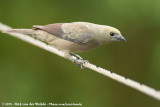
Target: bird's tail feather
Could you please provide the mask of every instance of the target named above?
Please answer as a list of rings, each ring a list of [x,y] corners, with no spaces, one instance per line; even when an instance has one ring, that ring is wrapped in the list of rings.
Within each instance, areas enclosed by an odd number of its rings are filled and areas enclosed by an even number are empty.
[[[29,34],[33,34],[34,32],[34,30],[30,29],[10,29],[3,32],[4,33],[16,33]]]

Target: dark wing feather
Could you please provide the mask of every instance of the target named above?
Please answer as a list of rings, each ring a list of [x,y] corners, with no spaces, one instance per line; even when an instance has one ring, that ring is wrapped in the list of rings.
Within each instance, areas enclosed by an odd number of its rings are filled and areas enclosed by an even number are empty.
[[[37,30],[42,30],[47,32],[58,37],[61,37],[59,36],[63,35],[63,31],[62,31],[61,27],[63,23],[58,23],[54,24],[51,24],[43,26],[34,25],[33,27],[35,27],[32,29]]]
[[[88,33],[89,32],[85,33],[81,33],[83,32],[77,33],[76,33],[73,31],[67,32],[69,33],[64,33],[62,29],[62,25],[65,23],[57,23],[55,24],[51,24],[43,26],[39,26],[35,25],[33,26],[34,28],[32,29],[37,30],[42,30],[47,32],[57,37],[73,42],[79,44],[84,44],[91,40],[92,34]]]
[[[66,35],[65,34],[64,39],[78,44],[84,44],[90,41],[92,36],[92,35],[88,33],[89,34],[85,33],[87,34],[77,34],[79,35],[75,38],[71,38],[70,35]]]

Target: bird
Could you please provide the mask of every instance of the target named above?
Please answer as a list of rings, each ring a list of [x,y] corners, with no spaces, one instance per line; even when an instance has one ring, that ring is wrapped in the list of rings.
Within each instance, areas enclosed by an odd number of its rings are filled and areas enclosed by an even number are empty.
[[[55,23],[42,26],[38,25],[33,25],[33,28],[31,29],[10,29],[3,32],[6,33],[16,33],[27,34],[32,36],[37,39],[42,41],[45,42],[51,46],[52,46],[65,53],[65,58],[72,60],[74,63],[75,64],[81,66],[82,69],[85,68],[83,65],[85,62],[89,62],[85,60],[78,55],[72,52],[84,52],[97,47],[110,43],[110,42],[121,41],[125,42],[126,40],[121,34],[121,32],[117,29],[113,27],[105,25],[101,25],[88,22],[72,22],[70,23]],[[72,57],[72,56],[76,57],[76,59]]]

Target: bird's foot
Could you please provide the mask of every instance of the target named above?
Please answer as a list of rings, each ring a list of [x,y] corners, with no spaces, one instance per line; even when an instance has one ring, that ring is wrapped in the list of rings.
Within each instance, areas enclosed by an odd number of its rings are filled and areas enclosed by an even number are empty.
[[[87,60],[79,59],[74,59],[73,62],[76,66],[80,66],[82,68],[80,69],[85,69],[86,67],[82,64],[87,63],[89,62]]]
[[[76,59],[74,58],[71,59],[76,66],[80,66],[82,68],[80,69],[85,69],[86,67],[82,64],[90,62],[86,60],[82,60],[84,59],[78,55],[75,54],[71,52],[70,54],[75,57],[76,57]]]

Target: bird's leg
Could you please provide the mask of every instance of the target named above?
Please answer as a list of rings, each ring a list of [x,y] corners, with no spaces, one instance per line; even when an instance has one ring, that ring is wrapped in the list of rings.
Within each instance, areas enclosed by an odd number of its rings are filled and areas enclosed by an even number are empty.
[[[74,53],[70,52],[70,55],[76,57],[76,59],[71,57],[71,59],[76,66],[81,66],[81,69],[87,68],[86,67],[82,65],[87,62],[89,62],[87,60],[83,60],[83,58],[78,55],[77,55]]]
[[[78,59],[83,59],[83,58],[76,54],[72,52],[70,52],[70,55],[76,57]]]

